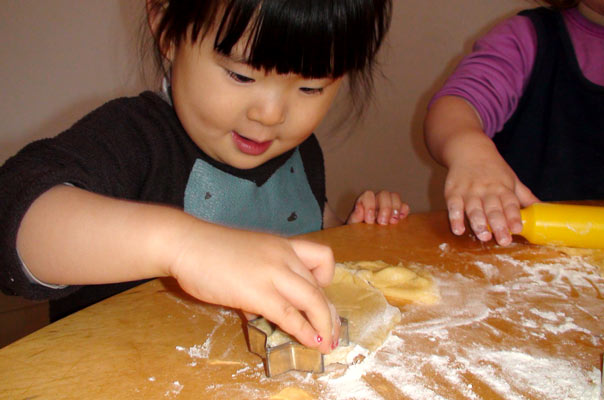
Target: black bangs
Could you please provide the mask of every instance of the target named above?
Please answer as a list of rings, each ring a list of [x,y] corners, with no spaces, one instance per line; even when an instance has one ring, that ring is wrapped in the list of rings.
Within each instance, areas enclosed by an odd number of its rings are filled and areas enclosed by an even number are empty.
[[[346,73],[350,97],[353,106],[360,116],[372,93],[374,68],[377,64],[376,55],[389,28],[392,11],[392,0],[148,0],[148,15],[160,17],[153,30],[155,63],[164,76],[168,76],[170,66],[165,56],[168,46],[180,44],[189,40],[193,43],[204,39],[209,32],[217,32],[214,45],[216,51],[227,56],[242,57],[243,61],[254,68],[281,73],[295,73],[307,78],[340,78]]]
[[[215,49],[222,54],[231,55],[234,47],[241,39],[246,52],[236,56],[243,56],[244,61],[253,68],[282,73],[294,73],[310,78],[339,77],[349,72],[360,72],[372,65],[374,57],[389,26],[391,8],[389,0],[231,0],[226,2],[221,21],[217,26]]]

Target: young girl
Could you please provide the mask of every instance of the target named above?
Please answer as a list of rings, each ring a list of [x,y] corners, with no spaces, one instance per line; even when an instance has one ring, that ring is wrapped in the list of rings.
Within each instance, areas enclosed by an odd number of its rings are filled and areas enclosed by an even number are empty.
[[[522,229],[519,208],[537,201],[595,199],[604,199],[604,52],[604,0],[587,0],[581,1],[553,0],[548,2],[552,7],[525,11],[500,24],[476,43],[473,52],[465,58],[432,101],[425,123],[425,137],[427,145],[434,158],[449,169],[445,185],[445,193],[452,230],[457,235],[464,233],[464,211],[475,234],[480,240],[487,241],[494,237],[500,245],[511,243],[511,233],[519,233]]]
[[[274,0],[231,0],[181,1],[147,0],[149,22],[167,72],[162,93],[144,92],[137,97],[116,99],[95,110],[59,136],[32,143],[6,162],[0,171],[1,280],[3,291],[36,299],[50,298],[55,318],[134,285],[147,278],[174,276],[185,291],[201,300],[265,316],[306,345],[327,353],[338,344],[339,320],[321,289],[331,281],[335,261],[328,246],[283,237],[341,224],[326,202],[322,153],[312,133],[329,108],[344,77],[348,77],[353,91],[369,87],[374,59],[390,23],[391,0],[328,0],[305,2]],[[397,194],[364,192],[347,222],[396,223],[409,212]]]

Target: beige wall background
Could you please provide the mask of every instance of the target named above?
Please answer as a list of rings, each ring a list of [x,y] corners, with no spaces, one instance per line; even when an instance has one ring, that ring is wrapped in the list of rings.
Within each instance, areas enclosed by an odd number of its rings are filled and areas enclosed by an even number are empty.
[[[394,13],[391,31],[381,54],[383,76],[376,79],[375,97],[361,122],[351,129],[331,130],[329,122],[320,127],[319,134],[325,153],[329,202],[342,218],[346,217],[357,195],[366,189],[399,191],[415,212],[443,209],[442,191],[445,171],[431,160],[423,144],[422,123],[429,100],[462,56],[469,51],[473,42],[496,23],[521,9],[536,6],[534,0],[394,0]],[[0,164],[31,140],[55,135],[104,102],[118,96],[135,94],[152,85],[142,78],[138,37],[144,10],[144,0],[3,0],[0,9],[0,106]],[[10,322],[0,324],[0,346],[21,334],[38,326],[22,319],[22,315],[32,315],[43,306],[0,297],[0,319]]]

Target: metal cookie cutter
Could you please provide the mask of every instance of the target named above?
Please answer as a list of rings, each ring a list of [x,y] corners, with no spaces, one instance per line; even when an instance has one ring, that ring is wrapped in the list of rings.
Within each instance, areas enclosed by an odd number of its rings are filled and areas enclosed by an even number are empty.
[[[272,377],[291,370],[319,373],[324,372],[324,365],[323,354],[318,350],[309,348],[304,346],[288,335],[277,329],[265,319],[261,317],[247,323],[247,327],[249,343],[249,350],[262,358],[265,367],[266,377]],[[348,346],[349,342],[348,329],[348,321],[344,318],[340,318],[341,324],[339,345],[344,346]]]

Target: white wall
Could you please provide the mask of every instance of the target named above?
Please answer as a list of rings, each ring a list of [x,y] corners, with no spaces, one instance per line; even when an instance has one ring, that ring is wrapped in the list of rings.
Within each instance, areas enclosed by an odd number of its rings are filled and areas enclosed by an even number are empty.
[[[325,128],[319,129],[327,163],[328,199],[342,217],[346,215],[356,195],[366,188],[378,189],[385,188],[400,192],[415,212],[443,208],[442,191],[444,171],[431,160],[424,147],[421,130],[426,105],[430,97],[476,37],[483,33],[497,21],[535,3],[529,0],[394,0],[395,6],[391,33],[382,53],[382,70],[387,79],[377,79],[375,101],[368,111],[362,124],[357,126],[347,141],[329,139]],[[144,0],[6,0],[0,8],[0,35],[4,38],[0,43],[0,94],[0,116],[3,128],[0,137],[0,163],[32,139],[54,135],[103,102],[116,96],[134,94],[146,87],[140,75],[138,35],[144,10]]]
[[[143,1],[131,0],[11,0],[2,2],[0,9],[0,69],[0,119],[3,123],[0,138],[0,163],[31,140],[55,135],[81,117],[107,100],[122,95],[136,93],[144,87],[139,72],[137,35],[144,6]]]

